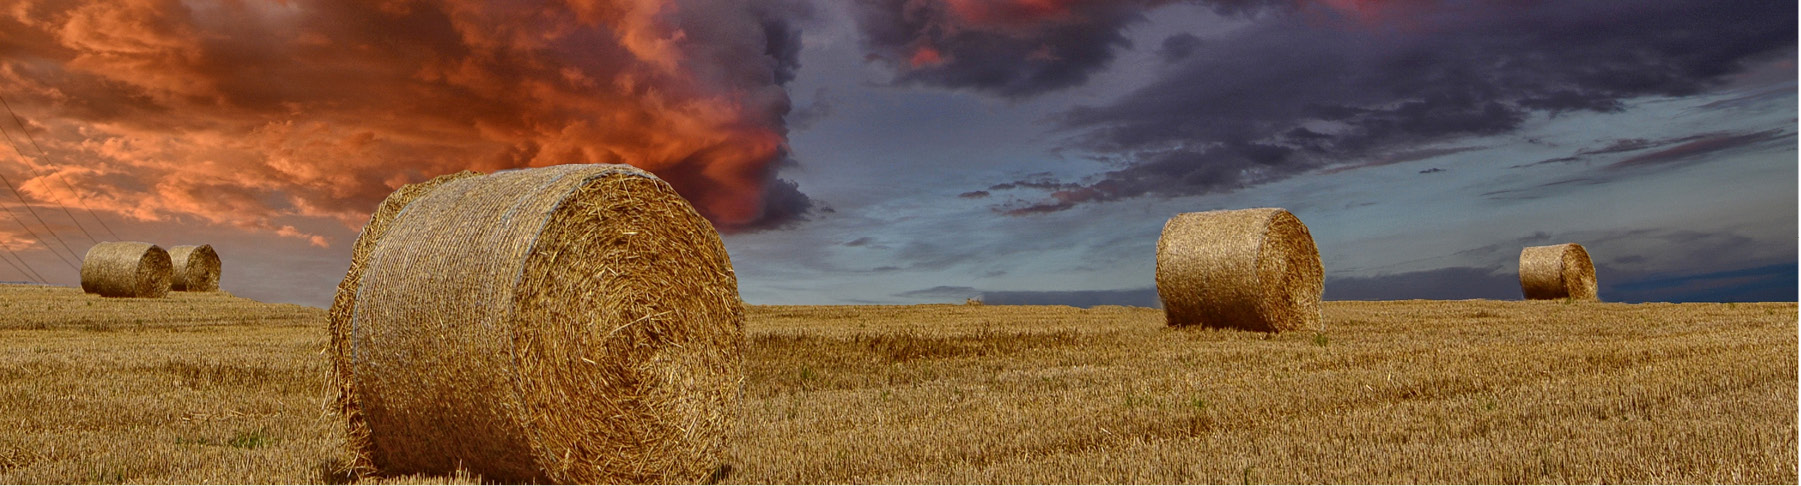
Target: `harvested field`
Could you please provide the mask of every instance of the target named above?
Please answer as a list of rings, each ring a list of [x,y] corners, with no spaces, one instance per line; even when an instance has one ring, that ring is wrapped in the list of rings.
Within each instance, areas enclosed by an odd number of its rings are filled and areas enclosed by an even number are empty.
[[[1039,483],[1043,482],[1278,483],[1522,482],[1793,483],[1797,480],[1797,304],[1630,304],[1552,301],[1325,302],[1324,331],[1271,334],[1199,328],[1168,328],[1156,309],[934,305],[912,306],[750,306],[743,415],[728,452],[731,483]],[[336,483],[342,425],[321,414],[329,402],[324,310],[253,302],[222,293],[182,294],[156,301],[105,299],[68,288],[0,285],[0,483],[233,482]],[[393,478],[397,482],[472,482],[466,477]]]

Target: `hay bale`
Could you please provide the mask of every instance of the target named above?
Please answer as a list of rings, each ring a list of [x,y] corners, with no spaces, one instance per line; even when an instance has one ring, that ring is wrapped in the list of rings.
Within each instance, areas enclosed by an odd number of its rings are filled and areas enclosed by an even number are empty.
[[[220,258],[209,244],[195,245],[172,246],[168,251],[173,267],[171,291],[207,292],[219,290],[219,280],[222,268]]]
[[[332,353],[333,372],[328,376],[328,387],[338,392],[332,405],[347,421],[346,451],[349,455],[348,472],[364,476],[376,473],[371,457],[370,433],[358,406],[360,399],[348,376],[350,369],[350,343],[348,329],[350,311],[355,305],[355,297],[369,261],[369,256],[403,209],[414,200],[428,193],[437,186],[455,180],[481,175],[470,170],[436,177],[428,181],[404,185],[393,192],[380,203],[352,246],[352,259],[345,278],[338,287],[331,307],[328,312],[328,331]]]
[[[1169,326],[1199,325],[1269,332],[1317,328],[1320,324],[1323,269],[1314,243],[1305,225],[1288,211],[1276,208],[1181,213],[1167,221],[1158,244],[1156,282]]]
[[[163,297],[169,292],[172,273],[172,264],[169,254],[163,249],[153,244],[140,242],[101,242],[90,248],[83,258],[80,274],[83,292],[98,294],[105,297],[129,297],[158,298]]]
[[[352,263],[330,314],[339,407],[348,420],[353,467],[364,474],[445,474],[461,468],[490,481],[608,483],[701,481],[719,465],[741,393],[744,314],[730,261],[714,228],[666,183],[645,172],[622,165],[569,165],[477,175],[461,174],[401,189],[384,201],[354,246]]]
[[[1523,293],[1526,299],[1555,299],[1598,300],[1596,274],[1589,256],[1581,245],[1574,243],[1528,247],[1521,251],[1519,263],[1519,275]]]

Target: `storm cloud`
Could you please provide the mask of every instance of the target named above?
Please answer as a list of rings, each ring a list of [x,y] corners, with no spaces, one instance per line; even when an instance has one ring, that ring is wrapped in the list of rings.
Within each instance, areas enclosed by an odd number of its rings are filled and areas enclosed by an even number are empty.
[[[813,201],[776,174],[787,153],[788,83],[799,69],[800,23],[810,15],[806,3],[786,1],[701,0],[564,2],[410,1],[183,2],[172,0],[91,0],[72,2],[16,2],[0,13],[0,86],[45,150],[28,158],[0,157],[0,169],[16,175],[40,172],[21,188],[40,203],[89,208],[138,222],[187,218],[328,244],[322,221],[358,228],[378,201],[399,185],[465,169],[481,171],[587,162],[633,164],[662,176],[724,231],[778,228],[808,215]]]
[[[1299,8],[1260,17],[1243,31],[1197,42],[1175,41],[1179,53],[1155,81],[1109,103],[1071,109],[1051,120],[1069,141],[1066,148],[1102,161],[1115,168],[1078,181],[1055,181],[1044,198],[1013,203],[996,209],[1014,215],[1061,211],[1081,204],[1139,197],[1170,197],[1236,190],[1331,166],[1365,164],[1463,138],[1510,133],[1533,117],[1575,112],[1618,112],[1640,96],[1688,96],[1722,85],[1729,77],[1759,63],[1793,60],[1795,5],[1781,2],[1659,0],[1642,2],[1399,2],[1355,15],[1321,16]]]

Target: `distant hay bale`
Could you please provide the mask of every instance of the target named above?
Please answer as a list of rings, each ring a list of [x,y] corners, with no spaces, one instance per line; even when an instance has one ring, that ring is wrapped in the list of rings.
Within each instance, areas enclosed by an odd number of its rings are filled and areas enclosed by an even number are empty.
[[[721,464],[725,441],[736,418],[743,380],[744,313],[730,261],[715,229],[663,180],[623,165],[566,165],[481,175],[464,173],[404,187],[382,202],[354,246],[352,263],[330,312],[337,405],[348,421],[352,467],[362,474],[447,474],[460,468],[490,481],[610,483],[702,481]]]
[[[170,256],[165,250],[153,244],[140,242],[101,242],[93,246],[84,256],[81,271],[81,284],[84,292],[98,294],[105,297],[128,297],[157,298],[164,297],[170,290],[172,267]]]
[[[1588,253],[1581,245],[1574,243],[1527,247],[1520,252],[1519,273],[1523,294],[1528,300],[1553,299],[1598,300],[1596,274]]]
[[[1269,332],[1317,328],[1320,322],[1323,270],[1318,251],[1305,225],[1288,211],[1276,208],[1182,213],[1167,221],[1158,244],[1156,282],[1169,326],[1199,325]]]
[[[168,251],[173,267],[171,291],[207,292],[219,290],[219,280],[222,268],[220,258],[209,244],[195,245],[172,246]]]

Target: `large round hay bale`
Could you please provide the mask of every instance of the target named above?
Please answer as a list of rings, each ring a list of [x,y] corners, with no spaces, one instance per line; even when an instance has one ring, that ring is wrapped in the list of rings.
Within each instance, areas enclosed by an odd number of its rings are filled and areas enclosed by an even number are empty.
[[[1581,245],[1574,243],[1528,247],[1521,251],[1519,263],[1519,275],[1523,293],[1526,299],[1557,299],[1598,300],[1596,274],[1588,253]]]
[[[1169,326],[1199,325],[1269,332],[1317,328],[1320,324],[1323,269],[1317,250],[1305,225],[1288,211],[1277,208],[1253,209],[1182,213],[1168,220],[1158,243],[1156,282]]]
[[[367,475],[376,473],[370,454],[372,447],[367,424],[363,421],[356,389],[349,379],[351,350],[348,329],[350,310],[354,308],[356,296],[371,253],[404,208],[414,200],[426,194],[439,185],[454,180],[481,175],[470,170],[435,177],[427,181],[404,185],[389,195],[378,206],[352,246],[352,259],[345,278],[338,286],[333,303],[328,313],[328,331],[332,353],[333,372],[328,377],[331,387],[337,391],[333,406],[347,421],[346,451],[349,455],[348,465],[353,473]]]
[[[220,258],[209,244],[195,245],[172,246],[168,251],[173,267],[171,290],[176,291],[207,292],[219,290],[219,280],[222,268]]]
[[[330,315],[339,406],[349,420],[353,467],[378,474],[449,473],[459,468],[498,482],[698,482],[719,466],[741,393],[744,314],[730,261],[715,229],[666,183],[645,172],[623,165],[567,165],[442,178],[395,192],[378,210],[354,247],[353,261]]]
[[[158,298],[163,297],[169,292],[172,273],[172,264],[169,254],[163,249],[153,244],[141,242],[99,242],[85,254],[81,268],[81,285],[84,292],[98,294],[105,297],[129,297]]]

